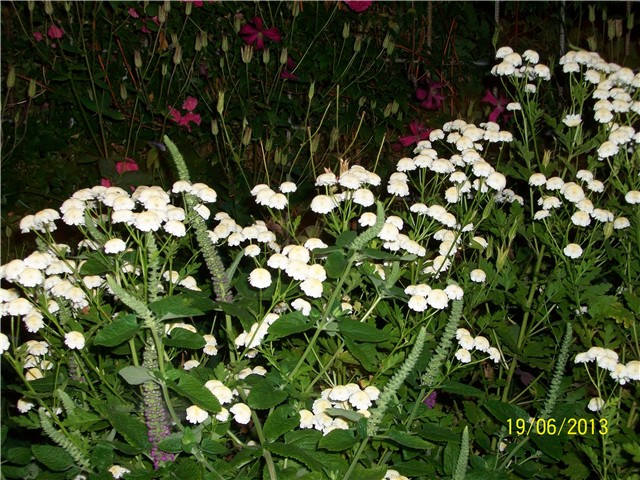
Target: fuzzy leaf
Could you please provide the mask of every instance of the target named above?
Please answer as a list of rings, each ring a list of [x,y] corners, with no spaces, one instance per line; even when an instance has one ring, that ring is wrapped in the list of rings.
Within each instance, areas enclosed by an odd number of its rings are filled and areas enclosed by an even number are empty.
[[[293,312],[281,316],[269,327],[267,340],[272,341],[297,333],[303,332],[309,329],[314,325],[300,312]]]
[[[49,445],[32,445],[31,449],[37,460],[53,471],[63,471],[68,469],[74,465],[74,460],[63,448]]]
[[[508,403],[495,400],[489,400],[483,404],[494,417],[498,419],[502,424],[506,425],[508,420],[516,421],[516,419],[521,418],[527,421],[530,417],[526,411],[519,407]]]
[[[339,278],[343,274],[347,264],[346,258],[344,254],[340,251],[336,251],[328,255],[324,266],[328,277],[331,278]]]
[[[186,375],[184,371],[176,370],[173,372],[179,372],[177,375],[180,380],[178,384],[171,382],[167,382],[167,385],[173,390],[187,398],[195,404],[211,413],[218,413],[221,409],[219,402],[215,396],[206,388],[202,382],[195,377]]]
[[[382,332],[372,325],[349,319],[340,319],[340,332],[347,337],[364,342],[382,342],[387,340],[386,336]]]
[[[139,385],[145,382],[154,380],[154,378],[146,367],[130,365],[123,368],[119,371],[119,375],[123,377],[126,382],[131,385]]]
[[[273,453],[282,457],[294,459],[302,463],[312,470],[318,472],[323,470],[323,464],[317,460],[315,450],[305,450],[295,445],[277,442],[266,445],[266,448]]]
[[[440,388],[446,392],[455,394],[463,396],[484,397],[486,393],[477,388],[457,382],[444,382]]]
[[[195,350],[203,348],[206,344],[206,341],[201,334],[192,332],[183,328],[174,328],[171,332],[169,336],[165,337],[163,340],[164,345],[184,349],[191,349]]]
[[[110,347],[113,347],[128,340],[136,334],[140,327],[138,323],[135,315],[125,315],[117,318],[111,323],[105,326],[99,330],[94,338],[94,344]]]
[[[385,467],[380,467],[368,469],[357,467],[353,472],[351,477],[355,480],[381,480],[384,478],[387,468]]]
[[[291,406],[287,405],[279,406],[269,415],[264,424],[263,428],[264,434],[268,441],[274,441],[287,432],[291,431],[299,425],[300,419],[298,412]]]
[[[357,441],[357,439],[350,430],[346,430],[336,429],[321,438],[318,447],[330,451],[343,451],[353,446]]]
[[[274,385],[267,379],[261,378],[252,387],[247,399],[248,406],[254,409],[268,409],[276,406],[283,402],[288,396],[288,394]]]
[[[391,430],[387,432],[387,436],[392,440],[397,443],[403,446],[414,449],[426,449],[433,448],[434,444],[426,441],[417,436],[413,435],[397,430]]]
[[[185,292],[177,295],[167,296],[149,304],[148,306],[151,311],[155,313],[159,320],[165,320],[203,315],[207,311],[211,310],[215,307],[215,303],[207,297],[197,292]]]

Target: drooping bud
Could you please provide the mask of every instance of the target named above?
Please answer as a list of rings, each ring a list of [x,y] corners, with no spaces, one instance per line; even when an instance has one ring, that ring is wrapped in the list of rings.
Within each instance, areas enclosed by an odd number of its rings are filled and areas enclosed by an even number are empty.
[[[193,6],[192,2],[189,1],[185,3],[185,15],[189,16],[191,14],[192,10],[192,6]]]
[[[270,50],[267,48],[266,47],[263,51],[262,59],[264,64],[266,65],[269,63],[270,59]]]
[[[343,26],[342,35],[343,39],[347,39],[349,37],[350,33],[350,24],[346,22],[345,22]]]
[[[134,64],[137,69],[140,69],[142,66],[142,61],[141,54],[140,50],[136,50],[138,49],[134,50]]]
[[[52,0],[46,0],[44,1],[45,13],[48,15],[52,15],[53,13],[53,5],[51,1]]]
[[[286,47],[282,49],[279,59],[279,61],[281,65],[285,65],[287,63],[288,59],[288,50]]]
[[[229,50],[229,43],[228,38],[225,34],[222,38],[222,48],[223,52],[227,53]]]
[[[181,63],[182,57],[182,50],[181,45],[176,45],[175,50],[173,57],[173,62],[177,65]]]
[[[252,135],[252,130],[251,128],[247,126],[244,130],[242,137],[242,144],[245,146],[249,145]]]
[[[224,110],[224,106],[225,92],[220,90],[217,105],[216,109],[217,109],[218,114],[222,116]]]
[[[362,35],[356,35],[355,37],[354,48],[354,52],[358,53],[359,52],[360,52],[362,44]]]
[[[122,83],[120,85],[120,95],[122,99],[122,100],[126,100],[128,96],[127,90],[125,85],[126,84]]]
[[[245,64],[249,64],[252,61],[253,55],[254,50],[252,45],[247,44],[241,48],[241,54],[242,60]]]
[[[314,96],[315,92],[315,82],[316,81],[312,82],[309,88],[308,97],[310,101]]]
[[[30,80],[27,93],[29,98],[34,98],[36,94],[36,82],[34,78],[30,79]]]
[[[214,119],[211,124],[211,132],[214,136],[219,134],[219,128],[218,124],[217,119]]]
[[[10,66],[7,74],[6,85],[9,90],[15,86],[16,75],[15,72],[15,68],[12,64],[12,66]]]

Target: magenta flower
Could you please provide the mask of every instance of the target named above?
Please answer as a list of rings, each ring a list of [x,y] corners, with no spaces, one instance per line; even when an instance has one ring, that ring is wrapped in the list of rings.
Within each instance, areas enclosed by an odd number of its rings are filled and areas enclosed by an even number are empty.
[[[281,73],[280,77],[283,79],[290,80],[297,80],[298,76],[291,72],[296,68],[296,64],[291,57],[288,57],[287,62]]]
[[[136,9],[132,7],[131,6],[128,10],[128,14],[133,18],[139,18],[139,15]]]
[[[124,161],[116,162],[116,170],[118,174],[122,174],[125,172],[134,171],[138,171],[139,167],[135,160],[131,158],[126,157]]]
[[[490,104],[495,107],[491,112],[489,116],[489,121],[496,122],[502,117],[503,121],[506,122],[511,118],[511,114],[507,112],[506,107],[509,102],[510,101],[501,95],[498,100],[488,89],[485,95],[482,99],[481,102]]]
[[[259,17],[255,17],[252,21],[242,26],[239,33],[246,44],[254,44],[255,50],[260,50],[264,49],[264,37],[274,42],[280,42],[282,38],[277,28],[273,27],[265,30],[263,20]]]
[[[404,147],[417,143],[423,140],[427,140],[432,129],[428,129],[422,124],[416,120],[412,120],[409,125],[409,128],[412,134],[407,136],[400,137],[399,140],[400,144]]]
[[[41,32],[35,31],[34,33],[33,31],[33,36],[36,42],[41,42],[44,38],[43,34]]]
[[[373,2],[370,0],[345,0],[345,4],[354,12],[360,13],[366,10],[370,7]]]
[[[424,399],[423,402],[429,409],[433,409],[436,403],[437,399],[437,393],[438,392],[434,391]]]
[[[441,91],[444,86],[444,82],[435,82],[428,80],[425,88],[418,87],[416,90],[416,98],[421,101],[421,106],[428,110],[439,110],[442,106],[445,96]]]
[[[204,3],[203,0],[183,0],[181,1],[186,2],[193,3],[193,4],[196,8],[203,7]]]
[[[195,98],[190,96],[185,99],[185,100],[182,105],[182,109],[188,111],[186,112],[191,112],[196,108],[198,104],[198,100]]]
[[[60,28],[57,25],[53,24],[48,28],[47,34],[52,40],[55,39],[59,39],[63,37],[64,35],[64,30]]]

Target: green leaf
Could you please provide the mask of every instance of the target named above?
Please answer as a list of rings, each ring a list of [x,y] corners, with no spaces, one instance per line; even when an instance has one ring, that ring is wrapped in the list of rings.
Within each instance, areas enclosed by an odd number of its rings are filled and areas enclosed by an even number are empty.
[[[177,385],[172,382],[167,382],[168,386],[175,391],[189,399],[195,404],[211,413],[216,413],[222,410],[217,399],[204,385],[200,380],[192,376],[187,376],[185,371],[176,370],[180,379]]]
[[[458,436],[453,432],[446,428],[441,427],[437,425],[429,424],[424,424],[420,432],[420,436],[425,439],[435,442],[458,442],[459,440]]]
[[[283,402],[288,396],[286,392],[272,384],[267,378],[261,378],[252,387],[247,399],[248,406],[254,409],[268,409],[276,406]]]
[[[330,451],[342,451],[351,447],[357,443],[357,439],[351,430],[346,430],[336,429],[321,438],[318,447]]]
[[[25,465],[29,463],[33,456],[32,452],[30,448],[22,447],[17,447],[11,448],[3,455],[3,460],[10,462],[17,465]]]
[[[36,444],[31,447],[33,453],[37,460],[53,471],[63,471],[71,468],[74,464],[74,460],[63,448],[49,445],[38,445]]]
[[[183,448],[183,444],[182,440],[183,434],[181,433],[175,433],[168,436],[161,441],[158,445],[158,447],[161,451],[171,453],[178,453],[182,452]]]
[[[484,407],[497,419],[503,424],[506,425],[509,419],[510,420],[514,421],[520,418],[525,419],[527,422],[530,417],[526,411],[519,407],[508,403],[495,400],[489,400],[484,403]]]
[[[191,349],[195,350],[204,348],[206,341],[201,334],[192,332],[183,328],[173,328],[169,336],[163,338],[163,345],[168,346],[184,349]]]
[[[155,379],[150,372],[146,367],[130,365],[123,368],[119,371],[119,375],[123,377],[126,382],[131,385],[139,385],[148,381],[154,381]]]
[[[99,275],[111,271],[112,267],[109,265],[108,261],[99,255],[95,255],[88,258],[82,265],[80,269],[80,275],[84,276],[89,275]]]
[[[273,341],[285,337],[292,334],[303,332],[311,328],[314,325],[300,312],[294,312],[280,316],[269,328],[267,341]]]
[[[94,338],[94,344],[110,347],[113,347],[128,340],[136,334],[140,327],[138,323],[135,315],[125,315],[117,318],[111,323],[105,326],[99,330]]]
[[[149,443],[147,435],[147,426],[137,417],[126,412],[116,411],[116,406],[107,406],[106,411],[107,418],[116,431],[137,451],[142,451],[149,448]]]
[[[406,447],[414,449],[426,449],[433,448],[434,444],[426,441],[417,436],[413,435],[397,430],[390,430],[386,434],[390,439],[399,444]]]
[[[210,439],[204,439],[201,444],[200,447],[203,452],[212,455],[220,455],[225,453],[229,450],[222,444]]]
[[[363,417],[363,415],[355,411],[337,408],[329,408],[325,410],[328,415],[336,417],[336,416],[344,418],[348,420],[356,422],[360,421]]]
[[[457,382],[445,382],[439,387],[443,390],[447,392],[463,396],[484,397],[486,393],[481,390],[474,387]]]
[[[94,413],[89,411],[81,410],[80,408],[76,408],[73,412],[68,415],[67,419],[65,419],[64,424],[65,426],[75,430],[87,430],[96,423],[102,421],[102,418]]]
[[[356,231],[351,230],[347,230],[338,236],[335,242],[336,246],[344,248],[349,246],[358,235]]]
[[[95,469],[99,471],[106,471],[114,463],[113,460],[114,455],[113,452],[113,445],[106,443],[100,442],[95,445],[92,449],[90,462]]]
[[[295,445],[277,442],[266,445],[265,448],[277,455],[287,458],[292,458],[302,463],[312,470],[315,471],[323,471],[323,464],[317,460],[315,454],[316,452],[312,450],[305,450]]]
[[[159,320],[165,320],[203,315],[207,311],[213,310],[215,303],[207,297],[197,292],[185,292],[177,295],[167,296],[153,302],[148,305],[149,309],[156,314]]]
[[[347,264],[346,257],[343,252],[337,251],[328,255],[325,264],[325,268],[328,278],[339,278],[344,272]]]
[[[368,469],[358,467],[355,468],[351,477],[355,480],[380,480],[384,478],[387,468],[385,467],[380,467]]]
[[[382,332],[372,325],[349,319],[340,319],[340,332],[347,337],[364,342],[382,342],[387,340],[386,336]]]
[[[190,458],[181,457],[178,461],[178,465],[173,473],[172,477],[179,479],[198,480],[202,480],[203,474],[202,467],[192,459]]]
[[[300,424],[300,417],[297,411],[290,405],[284,405],[278,407],[269,415],[264,424],[263,428],[264,434],[268,441],[274,441],[284,434],[295,429]]]
[[[374,345],[367,343],[357,343],[350,338],[345,336],[344,340],[349,353],[359,361],[363,368],[370,372],[377,372],[379,368],[378,353]]]

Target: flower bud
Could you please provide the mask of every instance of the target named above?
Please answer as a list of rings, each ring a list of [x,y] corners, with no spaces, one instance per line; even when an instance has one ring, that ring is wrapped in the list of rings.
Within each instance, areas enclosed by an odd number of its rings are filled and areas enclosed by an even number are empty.
[[[273,139],[272,137],[268,137],[265,143],[265,148],[266,152],[270,152],[272,150],[273,146]]]
[[[615,36],[615,23],[613,19],[607,21],[607,36],[609,40],[612,40]]]
[[[202,50],[202,37],[200,32],[199,31],[196,35],[195,42],[195,51],[198,52]],[[188,5],[191,3],[187,3]]]
[[[371,103],[371,109],[374,110],[377,106],[377,100],[372,100]]]
[[[595,36],[596,35],[593,35],[587,38],[587,42],[588,46],[591,51],[596,51],[597,49],[597,40]]]
[[[294,1],[292,7],[292,15],[294,18],[297,17],[300,11],[300,6],[298,1]]]
[[[140,50],[136,50],[138,49],[134,50],[134,64],[137,69],[140,69],[142,66],[142,61],[141,54]]]
[[[265,65],[269,63],[270,59],[270,50],[267,48],[266,47],[263,51],[262,58],[263,62]]]
[[[157,18],[159,23],[165,23],[165,22],[167,18],[167,13],[163,7],[164,6],[160,6],[158,9],[158,11]]]
[[[208,44],[208,36],[207,32],[203,30],[202,32],[201,30],[201,36],[202,48],[205,49],[207,48]]]
[[[166,76],[168,72],[168,65],[165,63],[163,63],[161,68],[161,72],[162,76]]]
[[[53,5],[51,1],[52,0],[46,0],[44,1],[45,13],[48,15],[52,15],[53,11]]]
[[[27,93],[29,98],[34,98],[36,94],[36,83],[35,79],[31,78],[29,82],[28,91]]]
[[[242,60],[245,64],[249,64],[252,60],[253,54],[253,46],[248,44],[241,48],[241,54]]]
[[[606,7],[603,7],[602,10],[602,15],[601,13],[602,20],[603,22],[607,21],[607,14]]]
[[[622,19],[615,19],[614,24],[615,22],[615,37],[620,39],[623,35],[623,24]]]
[[[222,55],[220,58],[219,64],[219,68],[222,70],[224,69],[225,65],[225,59]]]
[[[631,30],[633,29],[635,25],[634,20],[634,12],[632,12],[627,18],[627,30]]]
[[[286,47],[282,49],[279,59],[279,61],[281,65],[285,65],[287,63],[288,57],[288,50]]]
[[[225,53],[229,51],[229,43],[228,38],[225,34],[222,38],[222,49]]]
[[[120,86],[120,95],[122,100],[126,100],[128,96],[126,87],[124,83],[121,83]]]
[[[395,43],[392,37],[388,34],[387,35],[383,44],[383,46],[386,50],[387,55],[391,55],[393,52],[395,48]]]
[[[219,115],[222,115],[224,110],[224,103],[225,93],[224,91],[220,91],[216,109]]]
[[[174,32],[172,32],[171,34],[170,32],[171,42],[174,46],[175,45],[179,44],[179,39],[178,35]]]
[[[366,102],[367,100],[368,99],[364,96],[360,97],[360,98],[358,102],[359,107],[362,108]]]
[[[614,226],[613,222],[606,222],[603,228],[604,238],[607,239],[613,234]]]
[[[192,10],[192,6],[193,6],[192,2],[188,1],[185,5],[185,15],[189,16],[191,14]]]
[[[171,4],[170,0],[166,0],[163,2],[163,6],[162,6],[166,13],[169,13],[171,9]],[[186,3],[190,3],[192,2],[188,2]]]
[[[219,128],[218,124],[217,119],[214,119],[211,124],[211,132],[214,136],[219,134]]]
[[[498,271],[501,270],[508,258],[510,250],[508,246],[504,248],[499,247],[497,248],[498,252],[496,262],[496,268]]]
[[[589,22],[593,24],[595,21],[595,5],[589,5],[588,8],[588,14]]]
[[[242,16],[240,15],[236,15],[234,18],[234,29],[236,33],[239,33],[240,30],[242,25]]]
[[[361,49],[362,43],[362,35],[356,35],[355,37],[354,48],[354,52],[358,53]]]
[[[32,13],[34,9],[35,5],[35,0],[29,0],[27,1],[28,11]]]
[[[252,129],[249,127],[245,127],[242,138],[242,144],[246,146],[250,144],[252,133]]]
[[[350,33],[350,24],[345,22],[343,26],[342,35],[343,39],[347,39],[349,37]]]
[[[310,150],[312,154],[316,152],[318,148],[319,144],[320,137],[317,135],[313,137],[310,143]]]
[[[15,86],[16,75],[15,72],[15,68],[14,66],[10,66],[7,74],[6,85],[9,90]]]
[[[310,101],[314,96],[315,92],[315,82],[316,81],[312,82],[309,88],[308,97]]]
[[[392,103],[391,113],[395,115],[398,112],[399,108],[399,106],[398,102],[394,100]]]
[[[71,9],[71,2],[69,1],[65,1],[63,6],[66,12],[69,13]]]
[[[383,117],[386,118],[390,116],[391,115],[391,111],[392,105],[390,101],[386,106],[383,112]]]
[[[549,150],[545,150],[543,154],[542,165],[546,168],[549,164],[551,157],[551,153],[553,153]]]
[[[330,134],[329,151],[332,151],[337,143],[339,139],[339,129],[334,126],[332,129]]]
[[[182,57],[182,50],[181,45],[176,45],[175,50],[173,57],[173,62],[177,65],[181,63]]]

